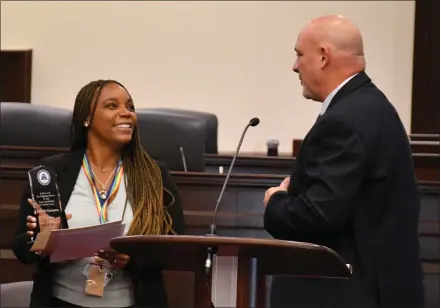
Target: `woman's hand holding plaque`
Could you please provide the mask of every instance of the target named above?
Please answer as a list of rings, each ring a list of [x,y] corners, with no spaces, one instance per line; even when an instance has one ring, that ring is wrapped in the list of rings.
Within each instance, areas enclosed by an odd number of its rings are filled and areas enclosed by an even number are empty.
[[[28,199],[29,204],[33,207],[36,217],[32,216],[27,216],[27,220],[26,224],[28,236],[32,237],[35,235],[34,231],[37,227],[37,218],[38,220],[38,225],[41,232],[55,230],[60,229],[61,225],[61,217],[53,217],[49,215],[46,211],[42,210],[39,204],[32,199]],[[73,215],[66,213],[66,219],[69,220]]]

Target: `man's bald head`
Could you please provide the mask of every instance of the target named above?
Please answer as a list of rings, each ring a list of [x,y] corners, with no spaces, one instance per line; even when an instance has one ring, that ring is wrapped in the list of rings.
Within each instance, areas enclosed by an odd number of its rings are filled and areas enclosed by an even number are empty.
[[[333,90],[342,82],[349,77],[365,69],[365,63],[362,36],[357,26],[348,19],[340,15],[329,15],[316,18],[310,21],[300,32],[295,49],[297,53],[298,57],[294,65],[293,70],[298,73],[303,85],[303,94],[306,98],[323,102],[327,95]]]
[[[319,17],[310,21],[299,35],[304,35],[309,36],[317,45],[326,44],[333,48],[335,51],[344,52],[349,56],[363,57],[364,56],[362,36],[357,26],[348,19],[340,15],[329,15],[325,16]]]

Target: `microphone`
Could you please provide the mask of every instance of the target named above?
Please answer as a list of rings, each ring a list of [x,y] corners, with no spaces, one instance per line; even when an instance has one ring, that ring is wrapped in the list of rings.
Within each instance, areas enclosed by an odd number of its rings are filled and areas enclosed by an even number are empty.
[[[230,176],[237,157],[242,143],[245,135],[249,127],[253,127],[257,126],[260,122],[259,118],[256,117],[251,119],[245,128],[242,134],[238,145],[235,153],[232,160],[226,177],[222,188],[218,198],[216,204],[213,215],[212,222],[209,228],[209,232],[206,236],[215,236],[216,230],[216,218],[219,207],[221,201],[228,181]],[[207,247],[207,256],[205,262],[205,271],[207,278],[210,277],[211,273],[213,256],[216,252],[216,247]]]
[[[186,160],[184,152],[182,145],[180,148],[182,163],[183,163],[184,171],[187,172],[187,167]]]
[[[269,139],[267,142],[267,156],[278,156],[278,152],[279,140],[275,139]]]

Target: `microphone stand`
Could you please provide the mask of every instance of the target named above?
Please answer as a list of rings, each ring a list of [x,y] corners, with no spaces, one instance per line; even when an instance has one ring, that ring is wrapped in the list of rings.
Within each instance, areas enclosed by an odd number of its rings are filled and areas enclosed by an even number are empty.
[[[227,175],[220,193],[218,198],[216,204],[211,225],[210,225],[208,234],[205,234],[205,236],[212,236],[210,237],[216,236],[216,227],[215,222],[220,203],[224,193],[227,184],[240,149],[242,143],[245,135],[249,127],[258,125],[260,121],[258,118],[252,118],[245,128],[242,134],[234,156],[231,162]],[[217,252],[217,247],[209,246],[206,251],[207,255],[205,262],[205,272],[207,280],[211,278],[213,257]]]

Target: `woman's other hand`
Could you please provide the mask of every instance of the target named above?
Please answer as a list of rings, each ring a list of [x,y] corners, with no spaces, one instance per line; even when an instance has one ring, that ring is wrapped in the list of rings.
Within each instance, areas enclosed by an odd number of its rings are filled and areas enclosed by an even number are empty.
[[[97,256],[108,261],[114,268],[119,269],[124,268],[127,264],[129,262],[130,258],[128,255],[119,253],[116,250],[109,248],[101,250],[99,252],[94,255]]]

